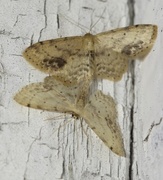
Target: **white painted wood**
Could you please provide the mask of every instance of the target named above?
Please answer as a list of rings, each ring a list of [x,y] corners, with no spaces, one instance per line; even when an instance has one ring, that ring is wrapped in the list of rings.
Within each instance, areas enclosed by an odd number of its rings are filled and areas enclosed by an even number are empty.
[[[56,1],[52,0],[24,0],[20,1],[12,0],[0,0],[0,10],[1,14],[0,19],[0,75],[1,79],[0,94],[0,120],[1,124],[0,139],[0,180],[7,180],[23,179],[30,180],[55,180],[59,179],[70,180],[89,180],[93,179],[98,180],[129,180],[130,151],[130,113],[133,102],[132,96],[133,92],[131,84],[131,73],[126,74],[121,81],[115,84],[105,81],[99,86],[106,93],[110,93],[117,100],[119,115],[119,120],[124,138],[125,147],[127,155],[127,158],[121,158],[111,152],[85,124],[79,121],[75,121],[70,117],[66,119],[62,116],[57,114],[30,109],[21,106],[13,101],[12,97],[19,89],[28,84],[34,82],[42,81],[46,75],[33,68],[21,56],[22,51],[32,43],[43,40],[65,36],[82,35],[90,30],[91,25],[100,19],[98,23],[93,29],[93,33],[97,33],[129,24],[128,1],[124,0],[115,1],[111,0],[94,0],[90,1],[74,0],[60,0]],[[138,179],[146,179],[146,175],[152,165],[148,164],[148,170],[144,170],[146,165],[141,158],[143,158],[142,147],[146,150],[144,155],[148,155],[147,150],[147,146],[151,147],[149,155],[154,152],[154,146],[148,144],[149,140],[146,144],[141,141],[147,134],[153,120],[148,121],[147,128],[142,125],[144,117],[141,113],[146,110],[141,108],[146,106],[142,103],[146,103],[142,89],[146,88],[142,84],[147,81],[144,78],[151,75],[148,70],[144,71],[144,68],[150,66],[144,64],[150,62],[149,57],[156,57],[156,51],[149,55],[147,60],[141,65],[141,70],[138,69],[140,74],[135,81],[139,89],[135,89],[135,95],[138,105],[141,100],[141,105],[136,106],[140,113],[135,115],[135,121],[139,121],[139,117],[143,118],[139,125],[134,124],[135,135],[133,140],[139,145],[134,150],[136,157],[133,166],[133,176]],[[150,23],[156,23],[156,11],[150,10],[154,13],[150,17]],[[155,130],[154,140],[161,141]],[[143,19],[137,17],[135,22],[142,23]],[[142,9],[138,8],[136,15],[142,13]],[[78,23],[86,27],[84,31],[78,24]],[[141,1],[136,1],[136,5],[141,6]],[[156,69],[160,70],[161,65],[157,64]],[[151,63],[154,69],[156,61]],[[155,94],[160,86],[158,82]],[[148,17],[149,13],[144,20],[145,24]],[[139,176],[137,176],[137,168],[139,171]],[[162,151],[157,151],[156,156]],[[161,74],[158,74],[161,81]],[[156,119],[157,124],[160,119]],[[57,18],[60,20],[58,25]],[[160,8],[158,3],[156,7]],[[158,62],[161,58],[157,58]],[[46,120],[50,118],[54,120]],[[152,163],[151,161],[145,161]],[[143,169],[141,169],[143,163]]]
[[[161,180],[163,177],[163,126],[162,118],[163,118],[163,82],[163,59],[162,61],[163,53],[163,35],[162,31],[163,27],[163,23],[162,19],[163,15],[163,1],[159,0],[157,1],[153,0],[149,1],[147,0],[143,1],[139,0],[136,0],[135,5],[135,13],[136,11],[135,23],[150,23],[158,25],[158,37],[155,45],[152,52],[147,56],[145,62],[136,63],[135,78],[135,95],[134,122],[134,151],[133,174],[133,179],[138,180],[138,179],[149,180]]]

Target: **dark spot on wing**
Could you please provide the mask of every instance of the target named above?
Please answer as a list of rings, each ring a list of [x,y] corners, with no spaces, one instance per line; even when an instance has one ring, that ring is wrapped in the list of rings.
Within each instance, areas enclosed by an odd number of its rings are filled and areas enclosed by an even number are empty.
[[[134,54],[132,55],[136,54],[135,55],[141,52],[142,49],[143,51],[143,41],[139,40],[138,42],[129,44],[130,45],[127,45],[123,48],[121,52],[123,52],[121,53],[127,55],[131,55]]]
[[[45,66],[48,67],[54,68],[56,70],[61,68],[64,67],[67,62],[62,58],[60,57],[52,57],[54,58],[47,59],[47,58],[42,61]]]

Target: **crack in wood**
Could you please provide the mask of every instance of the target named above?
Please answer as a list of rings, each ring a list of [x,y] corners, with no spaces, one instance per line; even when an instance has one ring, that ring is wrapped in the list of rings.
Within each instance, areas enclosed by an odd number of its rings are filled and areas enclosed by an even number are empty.
[[[144,141],[146,141],[147,142],[151,133],[153,128],[161,124],[161,123],[163,119],[163,118],[160,118],[160,121],[157,123],[156,124],[153,122],[149,130],[147,135],[144,139]]]
[[[44,26],[40,31],[40,35],[38,39],[38,42],[40,42],[40,38],[41,40],[43,29],[44,31],[47,27],[47,15],[46,10],[47,4],[47,0],[44,0],[44,7],[43,11],[45,20],[44,22]]]
[[[132,167],[133,169],[134,155],[134,114],[135,106],[134,108],[135,100],[134,88],[135,86],[135,79],[134,75],[135,77],[134,68],[134,62],[131,64],[133,68],[132,69],[131,73],[132,79],[133,96],[132,101],[133,99],[133,104],[131,108],[130,115],[130,124],[131,122],[130,129],[130,147],[129,164],[129,175],[128,179],[131,180],[133,180],[133,171]],[[128,6],[129,11],[128,11],[130,19],[129,25],[133,25],[134,23],[135,15],[134,0],[128,0],[127,4]]]
[[[57,14],[57,29],[60,29],[60,23],[59,14]]]
[[[129,180],[132,180],[133,178],[133,172],[132,168],[133,164],[134,150],[134,145],[133,147],[134,139],[134,106],[132,106],[131,111],[131,116],[130,117],[131,121],[130,124],[131,122],[130,129],[130,148],[129,163]]]

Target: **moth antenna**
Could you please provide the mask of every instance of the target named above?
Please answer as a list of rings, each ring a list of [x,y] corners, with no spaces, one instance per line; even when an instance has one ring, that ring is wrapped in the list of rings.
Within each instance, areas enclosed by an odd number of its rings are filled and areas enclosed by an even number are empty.
[[[65,119],[61,119],[64,121],[62,125],[59,125],[58,129],[57,127],[56,130],[55,130],[51,133],[50,137],[56,132],[60,130],[61,128],[65,127],[68,123],[72,122],[73,119],[71,117],[70,120],[68,116],[67,118],[65,113]],[[53,120],[55,120],[54,118]],[[52,120],[52,119],[51,118],[51,120]],[[58,119],[57,118],[57,120],[58,120]]]
[[[60,14],[60,16],[67,20],[69,22],[75,25],[76,26],[77,26],[82,29],[85,33],[87,33],[86,28],[88,30],[90,29],[85,26],[76,22],[76,21],[70,18],[68,18],[62,14]]]
[[[87,136],[87,139],[89,137],[87,132],[89,128],[89,126],[85,122],[84,119],[81,118],[80,120],[80,127],[79,128],[81,128],[83,133]],[[83,125],[83,122],[84,122],[84,125]],[[86,126],[84,127],[84,126]],[[86,129],[85,128],[86,127]]]
[[[45,121],[58,121],[62,120],[67,119],[67,115],[70,115],[65,113],[63,115],[63,113],[59,115],[57,115],[54,117],[49,117],[46,119],[43,120]]]
[[[92,25],[91,25],[90,29],[90,33],[92,30],[95,26],[100,20],[104,14],[106,9],[106,7],[105,7],[101,15],[96,22]]]
[[[68,119],[67,120],[62,123],[64,124],[60,124],[58,128],[51,133],[49,137],[51,137],[55,132],[59,133],[60,129],[64,127],[67,127],[65,126],[69,123],[72,123],[73,127],[73,128],[70,132],[66,133],[63,137],[62,135],[62,140],[61,140],[58,142],[62,143],[63,139],[68,136],[72,134],[73,133],[77,134],[76,135],[77,147],[78,149],[79,143],[79,138],[78,140],[79,134],[78,136],[79,129],[83,129],[82,130],[81,132],[85,132],[84,133],[87,137],[88,135],[84,129],[83,127],[83,119],[81,118],[79,118],[75,116],[72,114],[72,118]],[[78,119],[79,119],[80,123],[81,124],[76,124]],[[85,126],[86,124],[86,123],[84,124]],[[87,127],[88,129],[88,126]]]

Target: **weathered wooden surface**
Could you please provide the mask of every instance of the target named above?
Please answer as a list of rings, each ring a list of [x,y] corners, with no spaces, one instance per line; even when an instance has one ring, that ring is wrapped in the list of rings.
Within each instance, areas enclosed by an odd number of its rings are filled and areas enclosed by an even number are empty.
[[[161,30],[162,26],[160,20],[162,15],[161,4],[161,0],[156,3],[152,0],[149,4],[145,13],[142,7],[147,6],[148,2],[145,3],[137,0],[135,4],[136,13],[135,11],[136,23],[151,23],[160,25],[158,41],[153,50],[143,63],[136,63],[136,70],[130,69],[129,73],[125,75],[121,81],[115,84],[105,81],[98,86],[106,93],[109,93],[114,96],[118,104],[119,120],[124,138],[125,147],[127,154],[127,158],[121,158],[111,152],[85,124],[79,121],[74,121],[70,116],[66,119],[62,115],[30,109],[21,106],[12,100],[12,96],[22,87],[33,82],[41,81],[46,75],[31,67],[21,56],[22,51],[32,43],[44,40],[66,36],[83,35],[90,30],[91,25],[99,19],[99,22],[93,27],[93,32],[96,33],[119,27],[129,25],[130,21],[133,4],[129,5],[127,0],[111,1],[84,1],[80,0],[76,1],[30,0],[15,1],[1,0],[0,5],[0,10],[1,14],[0,19],[0,77],[1,82],[0,87],[0,120],[1,124],[0,133],[0,180],[7,180],[23,179],[30,180],[55,180],[59,179],[70,180],[85,180],[90,179],[117,180],[140,179],[147,180],[160,179],[161,175],[162,153],[162,136],[161,132],[162,124],[160,120],[162,117],[162,109],[163,102],[161,88],[160,86],[162,81],[161,51]],[[153,122],[156,124],[160,122],[159,126],[154,126],[150,132],[149,130]],[[135,78],[133,87],[131,77],[135,74]],[[142,141],[147,137],[148,133],[150,134],[147,141]],[[81,28],[80,25],[86,26],[86,29]],[[153,175],[151,169],[156,170]],[[46,120],[50,118],[56,120]],[[133,127],[133,137],[131,133]]]

